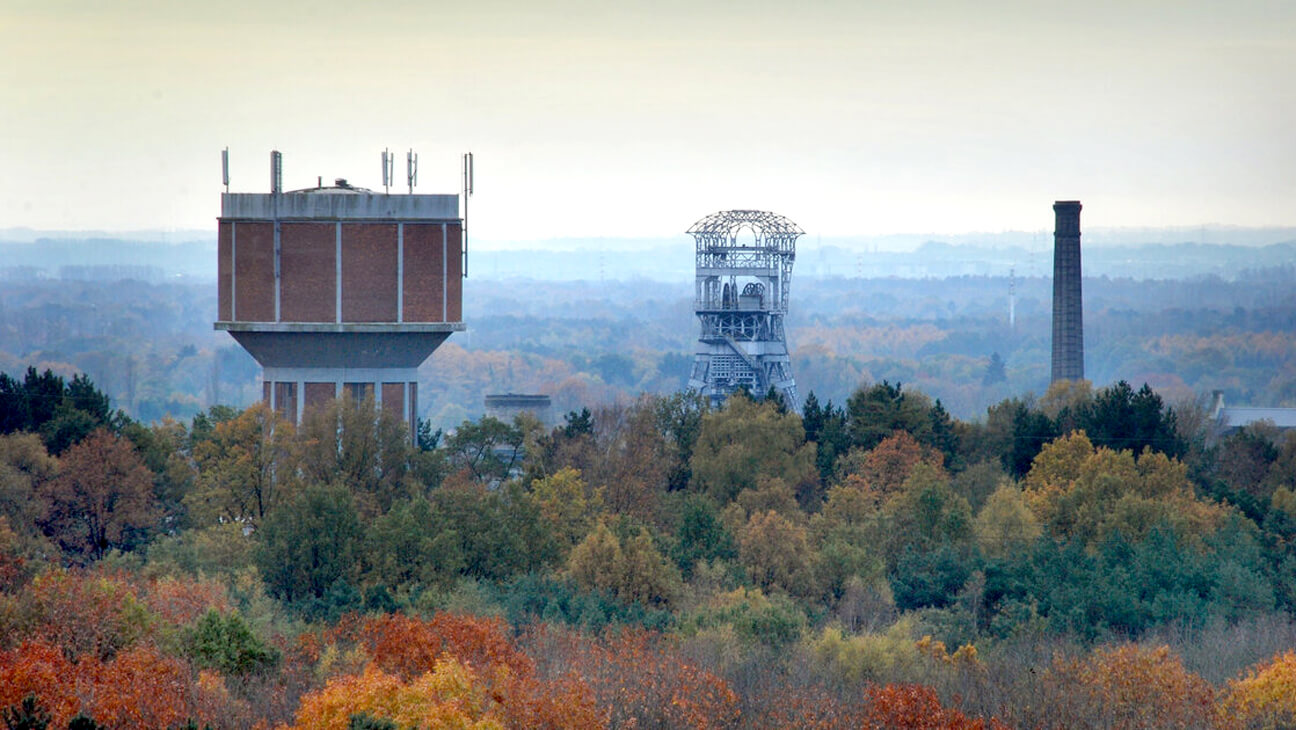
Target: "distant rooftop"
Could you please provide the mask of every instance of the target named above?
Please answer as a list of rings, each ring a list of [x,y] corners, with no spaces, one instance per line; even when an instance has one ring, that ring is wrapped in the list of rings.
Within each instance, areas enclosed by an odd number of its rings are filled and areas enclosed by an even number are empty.
[[[549,395],[539,394],[528,394],[507,393],[503,394],[486,394],[485,399],[486,407],[501,406],[515,407],[522,406],[549,406],[551,400]]]
[[[1270,422],[1279,429],[1296,429],[1296,408],[1233,406],[1225,406],[1222,392],[1216,390],[1212,410],[1212,416],[1218,423],[1222,431],[1231,431],[1246,427],[1263,421]]]
[[[1291,429],[1296,428],[1296,408],[1244,407],[1226,407],[1221,409],[1219,419],[1224,426],[1230,428],[1239,428],[1262,421],[1269,421],[1279,428],[1284,429]]]

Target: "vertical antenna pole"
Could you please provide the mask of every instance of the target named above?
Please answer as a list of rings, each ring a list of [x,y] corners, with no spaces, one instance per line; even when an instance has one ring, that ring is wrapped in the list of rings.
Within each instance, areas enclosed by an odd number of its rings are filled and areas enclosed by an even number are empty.
[[[1015,267],[1010,268],[1009,295],[1009,311],[1010,329],[1011,333],[1015,334]]]
[[[282,229],[279,217],[280,197],[283,191],[282,172],[282,154],[275,149],[271,154],[272,195],[273,237],[274,267],[274,290],[275,322],[280,321],[281,311],[281,237]]]
[[[282,185],[282,155],[279,151],[275,150],[271,152],[271,190],[272,194],[279,194],[283,192]]]
[[[409,192],[412,196],[414,188],[417,184],[418,156],[411,148],[407,153],[407,177]]]
[[[463,277],[467,279],[468,273],[468,207],[469,199],[473,193],[473,152],[463,154],[463,212],[462,235]]]
[[[221,156],[222,162],[222,178],[226,193],[229,194],[229,148],[227,147],[222,150]]]

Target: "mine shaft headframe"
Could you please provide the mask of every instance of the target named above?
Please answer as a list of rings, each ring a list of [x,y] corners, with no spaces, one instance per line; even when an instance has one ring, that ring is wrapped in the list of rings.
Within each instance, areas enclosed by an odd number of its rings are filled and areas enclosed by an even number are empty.
[[[755,239],[755,248],[775,251],[783,255],[795,257],[795,239],[805,233],[802,229],[786,217],[768,211],[746,210],[728,210],[708,215],[691,226],[687,232],[695,237],[699,252],[711,248],[739,248],[738,236],[745,228],[753,232]]]

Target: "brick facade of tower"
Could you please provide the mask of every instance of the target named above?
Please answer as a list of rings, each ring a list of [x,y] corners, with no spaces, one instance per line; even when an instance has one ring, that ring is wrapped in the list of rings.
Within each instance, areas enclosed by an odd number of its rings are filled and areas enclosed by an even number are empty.
[[[417,420],[417,367],[453,332],[462,330],[462,224],[456,195],[390,195],[344,187],[265,194],[224,194],[218,225],[218,329],[228,331],[262,366],[266,402],[291,420],[299,421],[306,411],[345,394],[358,398],[371,397],[384,409],[409,421],[412,434]]]
[[[1083,324],[1080,214],[1082,205],[1077,201],[1058,201],[1053,206],[1055,213],[1055,232],[1052,331],[1052,366],[1051,381],[1084,379],[1084,331]]]

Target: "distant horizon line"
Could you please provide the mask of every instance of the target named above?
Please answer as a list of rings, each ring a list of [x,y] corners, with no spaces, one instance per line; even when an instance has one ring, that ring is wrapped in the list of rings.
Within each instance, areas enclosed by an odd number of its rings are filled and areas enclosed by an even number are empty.
[[[0,229],[0,243],[33,243],[42,239],[65,240],[108,239],[170,244],[215,242],[216,228],[52,229],[13,226]],[[1082,236],[1101,238],[1162,234],[1196,233],[1270,235],[1287,236],[1296,241],[1296,225],[1243,225],[1222,223],[1194,225],[1154,226],[1095,226],[1082,229]],[[1007,229],[998,231],[855,233],[817,234],[811,231],[801,237],[801,241],[886,241],[916,243],[939,242],[948,239],[990,238],[1051,236],[1051,229]],[[682,229],[678,234],[634,235],[588,234],[531,238],[476,238],[475,246],[493,250],[515,250],[529,246],[546,246],[558,243],[576,244],[606,241],[648,242],[661,243],[690,239]],[[1139,245],[1173,245],[1189,243],[1256,246],[1269,244],[1231,244],[1226,241],[1180,240],[1175,242],[1147,241]],[[1128,245],[1101,240],[1100,245]],[[1273,244],[1289,242],[1285,240],[1273,240]]]

